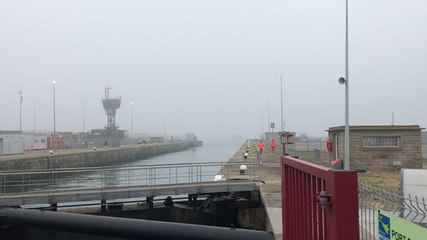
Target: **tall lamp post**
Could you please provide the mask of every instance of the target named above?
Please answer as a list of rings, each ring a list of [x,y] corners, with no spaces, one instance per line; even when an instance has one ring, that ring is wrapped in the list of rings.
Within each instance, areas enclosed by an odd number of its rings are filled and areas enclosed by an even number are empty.
[[[284,117],[283,108],[283,91],[282,76],[280,76],[280,84],[281,100],[281,131],[283,132],[285,129]]]
[[[280,84],[281,102],[281,130],[279,135],[284,134],[285,134],[284,120],[283,109],[283,91],[282,76],[280,76]],[[282,142],[282,155],[284,156],[286,152],[286,142]]]
[[[53,90],[53,125],[54,129],[53,136],[52,145],[52,149],[55,149],[56,127],[56,114],[55,110],[56,112],[55,103],[55,91],[56,81],[54,81],[52,82]]]
[[[19,128],[21,134],[22,132],[22,107],[23,99],[22,92],[23,92],[21,89],[18,93],[20,94],[20,123]]]
[[[132,102],[130,103],[131,109],[131,130],[130,128],[131,132],[130,135],[132,140],[133,136],[133,107],[134,103]]]
[[[163,112],[163,123],[164,127],[163,125],[164,135],[163,133],[164,142],[166,139],[166,112]]]
[[[33,121],[34,119],[33,125],[34,123],[33,130],[34,134],[36,131],[36,101],[33,101],[34,108],[34,112]]]
[[[85,132],[85,103],[86,102],[82,101],[82,132]]]
[[[270,115],[270,105],[268,100],[267,102],[267,110],[268,124],[268,128],[269,132],[271,132],[271,128]]]
[[[343,77],[339,78],[339,83],[345,85],[345,121],[344,142],[344,169],[346,170],[350,170],[349,149],[349,66],[348,33],[348,0],[346,0],[346,23],[345,44],[345,77]]]

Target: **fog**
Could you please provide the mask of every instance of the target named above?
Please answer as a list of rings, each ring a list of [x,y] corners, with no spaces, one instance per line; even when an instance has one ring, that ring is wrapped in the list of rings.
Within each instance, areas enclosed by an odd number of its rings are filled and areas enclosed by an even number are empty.
[[[36,130],[53,131],[53,90],[52,81],[56,81],[56,130],[61,131],[78,131],[87,130],[104,127],[107,123],[101,100],[104,96],[104,87],[109,83],[112,96],[122,96],[122,105],[117,114],[116,121],[120,128],[129,131],[131,123],[131,102],[133,102],[133,133],[162,134],[165,128],[167,134],[195,133],[202,139],[230,139],[233,134],[239,134],[247,138],[259,136],[263,130],[268,130],[268,120],[275,123],[277,132],[281,127],[281,105],[280,76],[283,76],[283,102],[285,129],[314,136],[326,136],[325,130],[330,127],[344,124],[344,87],[338,84],[338,78],[344,76],[345,32],[345,1],[331,0],[324,1],[304,0],[300,1],[204,0],[158,0],[154,1],[128,0],[81,0],[63,1],[57,0],[23,1],[3,0],[0,4],[0,130],[19,130],[20,89],[23,91],[22,130],[32,131],[36,124]],[[406,1],[389,0],[349,1],[350,125],[391,124],[393,112],[396,124],[417,124],[427,127],[426,95],[427,77],[427,2],[422,0]]]

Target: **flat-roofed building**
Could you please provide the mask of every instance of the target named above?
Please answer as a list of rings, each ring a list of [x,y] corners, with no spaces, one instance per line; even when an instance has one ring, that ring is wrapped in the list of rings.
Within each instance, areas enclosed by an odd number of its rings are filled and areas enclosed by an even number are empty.
[[[406,168],[422,168],[422,156],[421,133],[422,128],[418,125],[368,125],[364,126],[350,126],[350,169],[363,169],[367,170],[380,169],[393,169],[397,167]],[[330,127],[328,131],[329,138],[333,143],[333,152],[332,150],[333,159],[344,159],[344,126]]]
[[[0,134],[0,155],[17,154],[23,154],[24,152],[24,141],[21,135],[19,134]]]

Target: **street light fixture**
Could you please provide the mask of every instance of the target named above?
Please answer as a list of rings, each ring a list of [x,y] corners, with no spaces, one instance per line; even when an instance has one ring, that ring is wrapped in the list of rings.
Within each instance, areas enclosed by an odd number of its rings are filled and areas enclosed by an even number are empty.
[[[55,149],[56,131],[56,114],[55,110],[56,112],[55,103],[55,91],[56,81],[54,81],[52,82],[53,90],[53,125],[54,129],[52,143],[52,149]]]

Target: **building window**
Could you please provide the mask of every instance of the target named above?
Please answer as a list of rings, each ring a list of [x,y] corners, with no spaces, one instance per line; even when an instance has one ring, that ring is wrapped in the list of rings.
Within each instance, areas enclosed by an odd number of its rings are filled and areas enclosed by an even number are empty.
[[[400,136],[363,136],[363,146],[369,148],[369,147],[394,148],[399,148],[400,146]]]

